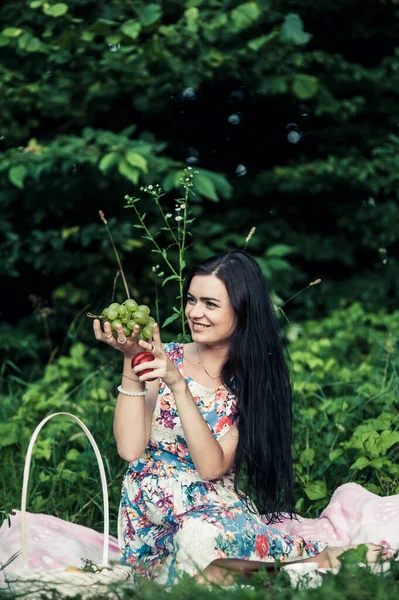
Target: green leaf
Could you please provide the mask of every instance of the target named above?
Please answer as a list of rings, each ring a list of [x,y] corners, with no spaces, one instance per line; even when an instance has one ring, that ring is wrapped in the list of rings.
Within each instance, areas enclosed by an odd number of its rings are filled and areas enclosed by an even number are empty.
[[[131,166],[136,167],[146,173],[148,172],[147,161],[142,155],[134,152],[128,152],[126,153],[125,158],[126,160]]]
[[[73,448],[69,450],[66,455],[66,460],[70,460],[73,461],[77,460],[81,457],[81,453],[76,449]]]
[[[261,270],[263,276],[267,279],[271,278],[272,274],[268,262],[265,258],[261,257],[255,257],[255,259],[259,266]]]
[[[331,463],[335,461],[338,458],[343,455],[343,450],[341,449],[333,449],[329,454],[329,459]]]
[[[280,31],[280,36],[281,40],[287,42],[291,42],[298,45],[306,44],[310,40],[312,36],[304,31],[303,23],[300,16],[294,13],[291,13],[286,16],[283,24]]]
[[[35,9],[41,7],[44,1],[45,0],[34,0],[29,4],[30,8]]]
[[[159,21],[162,15],[162,7],[155,3],[151,3],[146,5],[138,11],[138,15],[141,23],[144,27],[148,27]]]
[[[247,46],[252,50],[256,52],[275,41],[279,38],[279,31],[273,31],[266,35],[261,36],[248,41]]]
[[[135,41],[138,37],[140,33],[141,29],[141,25],[138,21],[130,20],[128,21],[127,21],[121,26],[121,30],[123,34],[129,37]]]
[[[338,558],[339,562],[346,564],[360,565],[358,564],[367,562],[366,556],[367,554],[368,548],[366,544],[362,544],[354,548],[351,548],[342,553]]]
[[[250,26],[258,19],[261,14],[261,12],[258,6],[255,2],[249,2],[244,4],[240,5],[231,11],[231,17],[233,22],[237,29],[242,30]]]
[[[35,446],[33,450],[33,456],[37,459],[43,458],[48,461],[50,459],[52,451],[52,447],[53,443],[51,438],[41,439],[37,440]]]
[[[290,271],[293,269],[292,268],[291,264],[284,259],[271,257],[267,259],[268,265],[273,271]]]
[[[39,50],[42,46],[41,41],[37,38],[28,33],[24,32],[18,39],[17,43],[19,48],[28,52],[35,52]]]
[[[198,8],[194,7],[192,7],[185,10],[184,14],[185,18],[189,21],[194,21],[200,16],[200,12]]]
[[[276,244],[270,247],[269,247],[265,254],[266,257],[282,257],[294,251],[295,249],[294,247],[284,244]]]
[[[224,198],[229,199],[232,195],[233,191],[233,187],[226,177],[220,173],[215,173],[217,172],[201,169],[200,169],[194,178],[194,182],[199,174],[203,174],[212,182],[215,187],[218,198],[221,196]]]
[[[166,319],[162,325],[162,327],[165,327],[171,323],[176,320],[180,317],[180,313],[178,314],[175,313]]]
[[[12,27],[7,27],[1,32],[3,36],[10,38],[13,38],[18,37],[23,33],[23,29]]]
[[[74,226],[69,228],[64,228],[61,230],[61,234],[63,239],[66,239],[71,235],[78,232],[80,229],[80,227],[78,226]]]
[[[119,156],[116,152],[112,152],[104,155],[101,159],[99,163],[98,167],[100,171],[105,172],[117,163]]]
[[[395,431],[383,431],[380,436],[379,443],[379,445],[382,451],[386,451],[394,445],[398,443],[399,443],[399,432]]]
[[[319,80],[315,77],[310,75],[304,74],[297,74],[293,77],[292,86],[292,90],[296,97],[303,100],[310,99],[318,92],[319,88]]]
[[[7,37],[2,34],[0,34],[0,47],[2,47],[8,45],[10,42],[10,38]]]
[[[136,184],[138,183],[140,174],[139,171],[127,163],[125,159],[121,159],[118,164],[118,170],[121,175],[128,179],[132,182]]]
[[[17,443],[18,439],[18,428],[17,423],[13,422],[0,422],[0,448],[12,445]]]
[[[194,189],[201,195],[210,200],[218,202],[219,200],[214,183],[207,176],[200,172],[193,180],[194,185]]]
[[[327,495],[327,488],[326,484],[324,480],[318,480],[311,483],[305,487],[305,492],[307,496],[310,500],[317,500],[325,498]]]
[[[361,470],[368,466],[370,463],[369,459],[368,458],[363,456],[364,457],[360,457],[351,465],[350,469],[353,470]]]
[[[169,276],[165,279],[164,279],[162,283],[162,288],[168,281],[173,280],[179,280],[180,278],[176,275],[172,275],[170,276]]]
[[[311,448],[306,448],[308,449],[303,450],[300,455],[300,464],[306,467],[310,466],[313,464],[315,455],[315,450]]]
[[[55,18],[65,15],[68,11],[69,9],[67,4],[63,3],[56,3],[56,4],[48,6],[44,5],[43,10],[43,11],[46,15],[51,16]]]
[[[23,189],[24,185],[24,180],[28,172],[27,168],[22,165],[17,165],[12,167],[11,167],[8,174],[10,182],[18,188]]]
[[[113,34],[107,35],[105,39],[108,44],[112,44],[114,45],[119,43],[121,39],[121,35],[116,33],[117,34]]]
[[[276,95],[283,94],[287,93],[288,89],[288,85],[287,80],[285,76],[272,76],[270,77],[266,77],[261,81],[259,86],[257,89],[258,92],[263,95]]]

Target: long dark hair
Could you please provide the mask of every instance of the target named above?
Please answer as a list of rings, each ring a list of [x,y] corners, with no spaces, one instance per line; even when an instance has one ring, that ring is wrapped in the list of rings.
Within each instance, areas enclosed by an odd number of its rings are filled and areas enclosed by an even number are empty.
[[[215,275],[225,284],[236,319],[236,327],[231,339],[228,357],[221,374],[223,382],[238,398],[238,421],[239,439],[235,459],[235,489],[251,511],[251,499],[261,514],[265,515],[269,523],[279,521],[283,512],[293,517],[294,507],[292,452],[292,392],[288,367],[284,353],[284,347],[279,327],[266,282],[256,261],[244,251],[232,250],[209,258],[192,268],[185,279],[183,291],[184,305],[187,301],[187,295],[192,278],[196,275]],[[245,483],[243,490],[239,490],[238,483],[243,478]]]

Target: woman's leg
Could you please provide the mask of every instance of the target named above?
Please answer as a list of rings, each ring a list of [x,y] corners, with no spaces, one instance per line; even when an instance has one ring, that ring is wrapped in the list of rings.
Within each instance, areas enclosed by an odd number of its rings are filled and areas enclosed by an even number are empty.
[[[197,574],[196,579],[199,583],[215,583],[221,585],[231,585],[235,583],[234,575],[239,573],[244,576],[248,576],[261,568],[269,567],[273,570],[274,563],[267,563],[255,561],[249,561],[237,559],[217,559],[211,563],[201,572]]]
[[[238,573],[247,576],[262,568],[274,569],[274,563],[269,563],[254,561],[248,561],[237,559],[217,559],[211,563],[200,573],[196,576],[196,580],[200,583],[215,583],[221,585],[230,585],[234,583],[234,575]],[[350,549],[358,547],[360,545],[349,545],[351,546],[332,547],[328,547],[315,557],[293,561],[284,564],[316,562],[320,568],[334,568],[339,567],[340,563],[338,557],[344,552]],[[366,563],[376,563],[379,558],[383,560],[388,557],[388,550],[383,546],[370,543],[366,544],[368,548],[366,558]]]

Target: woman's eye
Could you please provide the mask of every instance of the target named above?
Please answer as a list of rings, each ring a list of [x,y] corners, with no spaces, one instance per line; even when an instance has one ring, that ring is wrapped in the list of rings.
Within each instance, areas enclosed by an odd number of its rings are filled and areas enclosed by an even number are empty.
[[[207,306],[212,307],[216,307],[216,304],[215,304],[211,302],[207,302]]]
[[[193,303],[194,301],[194,299],[189,297],[187,299],[188,304],[189,303]]]

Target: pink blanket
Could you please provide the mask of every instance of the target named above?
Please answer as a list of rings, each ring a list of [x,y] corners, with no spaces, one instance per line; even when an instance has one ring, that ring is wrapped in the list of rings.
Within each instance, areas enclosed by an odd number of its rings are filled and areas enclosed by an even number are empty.
[[[286,519],[283,523],[272,525],[285,533],[299,535],[307,539],[317,539],[332,545],[358,544],[371,542],[384,545],[394,551],[399,548],[399,495],[380,497],[355,483],[348,483],[339,487],[334,493],[330,502],[319,518],[311,519],[298,517],[299,521]]]
[[[353,483],[349,483],[337,488],[330,502],[319,518],[311,519],[286,520],[273,526],[285,533],[299,535],[307,539],[314,539],[325,541],[331,545],[343,545],[369,542],[382,543],[393,550],[399,549],[399,495],[380,497]],[[101,563],[103,535],[89,528],[67,522],[53,516],[29,513],[27,517],[28,527],[28,544],[29,566],[33,568],[50,569],[72,565],[83,566],[82,559],[88,559],[97,564]],[[0,563],[5,564],[9,558],[21,550],[20,511],[14,511],[15,515],[11,517],[11,528],[5,520],[0,530]],[[119,561],[118,540],[110,535],[109,540],[110,561]],[[13,561],[12,570],[22,569],[22,561],[20,556]]]

